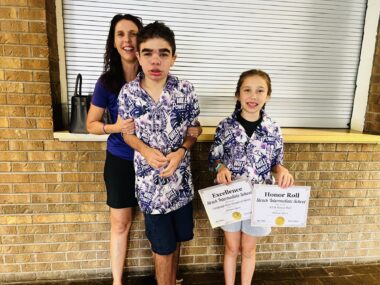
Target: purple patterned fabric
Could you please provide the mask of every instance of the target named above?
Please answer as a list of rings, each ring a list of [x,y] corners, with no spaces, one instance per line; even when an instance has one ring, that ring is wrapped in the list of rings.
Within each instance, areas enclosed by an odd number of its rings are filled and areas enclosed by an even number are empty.
[[[220,122],[216,130],[215,138],[209,153],[209,157],[210,167],[214,164],[216,160],[220,160],[232,173],[232,180],[245,176],[249,178],[252,184],[274,184],[274,178],[271,173],[271,168],[278,164],[282,164],[283,160],[283,140],[280,128],[263,110],[261,111],[262,121],[250,138],[249,138],[241,124],[237,122],[237,115],[240,110],[237,110],[229,117]]]
[[[195,126],[200,111],[197,97],[191,83],[185,80],[179,80],[176,76],[169,75],[159,102],[155,102],[139,84],[144,75],[140,73],[135,80],[127,84],[122,88],[118,98],[119,104],[119,115],[123,118],[134,118],[136,127],[136,136],[149,146],[161,151],[165,156],[183,144],[188,126]],[[160,178],[160,170],[154,169],[148,164],[140,153],[135,151],[134,162],[136,174],[136,195],[140,207],[143,212],[150,214],[163,214],[176,210],[189,203],[193,198],[193,187],[190,166],[190,156],[188,152],[173,175],[167,178]]]

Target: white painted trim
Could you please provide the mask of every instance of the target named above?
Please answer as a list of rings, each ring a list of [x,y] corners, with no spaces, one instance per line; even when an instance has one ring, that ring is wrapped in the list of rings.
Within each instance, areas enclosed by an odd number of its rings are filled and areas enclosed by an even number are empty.
[[[372,74],[373,61],[374,57],[376,43],[376,39],[380,14],[380,0],[368,0],[365,22],[362,46],[357,78],[357,86],[355,92],[352,116],[351,119],[351,130],[359,131],[362,132],[364,128],[365,116],[367,108],[371,74]]]
[[[71,133],[67,131],[63,131],[61,132],[54,132],[53,135],[54,138],[59,140],[60,141],[107,141],[107,140],[109,136],[108,134],[103,135],[87,134],[79,134]]]
[[[63,15],[63,11],[62,9],[63,5],[62,0],[55,0],[56,12],[57,39],[58,48],[59,64],[60,81],[61,97],[62,110],[63,118],[62,118],[64,126],[68,126],[68,106],[67,102],[68,96],[66,75],[66,58],[65,51],[64,34]]]

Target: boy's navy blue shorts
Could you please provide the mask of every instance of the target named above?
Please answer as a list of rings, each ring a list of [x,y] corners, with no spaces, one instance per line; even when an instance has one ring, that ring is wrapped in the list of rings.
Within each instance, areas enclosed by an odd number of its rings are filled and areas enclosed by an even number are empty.
[[[193,219],[193,211],[192,202],[191,202],[181,208],[166,214],[159,214],[153,215],[144,213],[145,221],[145,229],[146,235],[151,244],[152,251],[160,255],[168,255],[175,252],[178,242],[188,241],[193,239],[193,230],[194,226]]]

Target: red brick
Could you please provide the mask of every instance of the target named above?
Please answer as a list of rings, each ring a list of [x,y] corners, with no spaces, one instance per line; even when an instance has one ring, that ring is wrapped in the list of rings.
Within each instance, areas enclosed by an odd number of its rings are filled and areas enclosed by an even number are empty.
[[[0,35],[0,44],[19,44],[20,42],[20,35],[18,34],[11,33],[7,33],[1,32]]]
[[[29,29],[31,33],[45,33],[46,31],[46,23],[44,22],[29,22]]]
[[[45,8],[45,1],[43,0],[29,0],[28,3],[30,4],[27,4],[31,7],[36,8]]]
[[[43,142],[41,141],[31,141],[27,140],[29,141],[10,141],[9,144],[9,149],[12,150],[43,150]]]
[[[22,63],[21,59],[17,58],[7,57],[2,57],[2,68],[7,69],[18,69],[22,68]],[[0,84],[4,85],[2,84],[6,85],[7,82],[3,82]],[[0,87],[0,90],[7,90],[5,89],[4,89]],[[2,91],[0,92],[4,92],[6,91]]]
[[[9,118],[9,126],[12,128],[35,128],[36,126],[36,121],[35,119],[19,118]]]
[[[28,32],[29,28],[28,22],[27,21],[11,20],[13,21],[5,20],[7,21],[2,20],[1,23],[1,31],[6,32],[10,31],[13,32],[24,32],[22,33]]]
[[[21,64],[23,69],[30,69],[41,70],[45,70],[49,68],[49,64],[47,59],[22,59],[22,63]],[[31,43],[29,44],[34,44],[32,43]]]
[[[7,103],[10,105],[33,105],[35,101],[35,95],[19,94],[8,94],[7,97]]]
[[[33,80],[36,82],[48,82],[50,81],[49,72],[45,71],[33,71]]]
[[[49,50],[48,47],[32,47],[32,56],[35,57],[48,58],[49,54]]]
[[[42,183],[38,184],[33,184],[29,183],[27,184],[15,184],[13,185],[15,194],[16,193],[43,193],[47,192],[46,187],[46,185]]]
[[[23,93],[23,85],[22,83],[14,82],[0,82],[0,92],[7,93]]]
[[[4,7],[0,6],[0,19],[17,19],[17,10],[16,8],[8,7]]]
[[[26,130],[10,129],[0,129],[0,137],[3,139],[26,139],[28,135]]]
[[[53,139],[53,134],[52,130],[44,130],[38,129],[40,130],[27,130],[27,137],[32,140],[48,140]]]
[[[45,20],[46,17],[45,10],[41,9],[19,8],[19,15],[20,19],[35,20]]]
[[[6,6],[23,7],[27,6],[28,0],[1,0],[1,5]]]
[[[6,70],[4,74],[4,76],[5,80],[10,81],[32,81],[33,77],[33,73],[29,71],[17,70],[19,71],[10,71]]]
[[[28,174],[13,174],[15,173],[9,174],[4,174],[0,173],[0,183],[28,183],[29,181],[29,179]]]

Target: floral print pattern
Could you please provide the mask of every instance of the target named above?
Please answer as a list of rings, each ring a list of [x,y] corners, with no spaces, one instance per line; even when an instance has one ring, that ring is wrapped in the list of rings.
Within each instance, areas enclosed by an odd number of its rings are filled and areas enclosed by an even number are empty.
[[[166,155],[175,150],[183,144],[188,127],[195,126],[200,111],[197,97],[192,84],[185,80],[179,80],[176,76],[169,75],[159,102],[155,102],[145,90],[141,88],[140,82],[144,75],[140,73],[135,80],[123,86],[120,92],[118,100],[119,104],[119,115],[124,119],[133,118],[136,126],[136,136],[149,146],[158,150]],[[164,214],[178,209],[184,206],[192,200],[194,193],[190,168],[190,155],[188,151],[172,176],[167,178],[160,178],[160,169],[155,169],[151,167],[140,153],[136,151],[134,157],[134,163],[136,175],[136,195],[140,207],[143,212],[150,214]]]
[[[233,180],[243,176],[248,177],[252,184],[274,184],[274,178],[270,171],[272,167],[283,162],[283,140],[280,128],[263,110],[261,111],[262,121],[250,138],[248,137],[242,125],[237,120],[237,114],[242,110],[236,110],[231,116],[221,121],[216,130],[215,138],[210,150],[209,155],[210,169],[218,159],[231,171]]]

